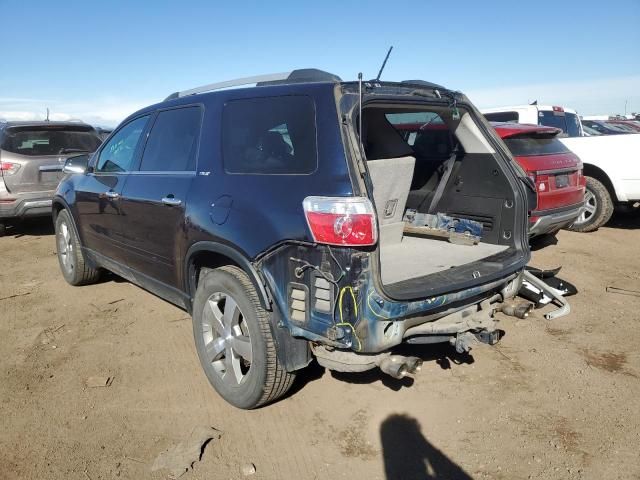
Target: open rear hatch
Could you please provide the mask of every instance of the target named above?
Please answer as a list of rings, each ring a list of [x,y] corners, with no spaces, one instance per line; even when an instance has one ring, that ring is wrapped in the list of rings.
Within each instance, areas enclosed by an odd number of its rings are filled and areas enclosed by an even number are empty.
[[[379,229],[379,282],[385,294],[394,299],[412,299],[428,297],[469,288],[503,277],[523,267],[527,260],[526,239],[526,200],[518,170],[510,165],[511,161],[505,152],[494,148],[501,143],[493,133],[494,143],[487,138],[492,134],[471,107],[421,103],[401,104],[380,100],[365,102],[362,115],[362,142],[366,156],[368,188],[376,209]]]

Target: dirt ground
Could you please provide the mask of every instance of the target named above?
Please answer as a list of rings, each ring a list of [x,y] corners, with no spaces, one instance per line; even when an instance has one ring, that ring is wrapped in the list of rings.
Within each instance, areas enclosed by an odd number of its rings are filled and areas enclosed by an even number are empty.
[[[30,222],[0,240],[0,479],[167,479],[167,470],[150,471],[157,456],[186,438],[198,426],[214,426],[224,434],[207,445],[201,460],[182,479],[242,479],[241,466],[253,462],[257,479],[570,479],[640,479],[640,297],[605,292],[609,285],[640,289],[640,214],[616,215],[610,225],[591,234],[560,232],[557,243],[535,252],[532,264],[542,268],[563,266],[559,276],[577,285],[580,294],[570,298],[571,315],[549,322],[537,310],[528,320],[501,318],[506,335],[497,347],[479,346],[468,356],[457,356],[451,347],[425,346],[412,350],[426,361],[418,377],[396,381],[377,372],[362,374],[331,374],[315,364],[301,375],[289,397],[257,411],[240,411],[222,401],[208,384],[196,358],[188,314],[114,276],[97,285],[77,288],[67,285],[59,273],[52,230],[47,222]],[[95,376],[112,378],[110,387],[87,388],[86,381]]]

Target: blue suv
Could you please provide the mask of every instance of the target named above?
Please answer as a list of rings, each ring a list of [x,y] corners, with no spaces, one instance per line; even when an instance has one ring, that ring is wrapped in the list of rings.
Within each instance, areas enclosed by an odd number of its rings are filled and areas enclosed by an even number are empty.
[[[516,295],[529,254],[527,238],[528,188],[524,176],[492,128],[463,94],[423,81],[343,81],[336,76],[314,69],[229,81],[173,94],[164,101],[136,112],[115,129],[94,154],[69,158],[53,201],[58,256],[63,276],[72,286],[93,283],[107,269],[191,313],[196,347],[205,374],[216,391],[233,406],[252,409],[281,397],[290,388],[296,372],[316,358],[321,365],[339,371],[363,371],[377,367],[397,378],[420,370],[420,358],[395,355],[390,350],[401,343],[424,344],[447,341],[460,352],[468,351],[475,342],[495,343],[499,337],[494,313]],[[405,212],[446,216],[474,224],[482,234],[473,242],[458,242],[445,231],[406,222]],[[407,123],[424,125],[422,135],[404,135]]]

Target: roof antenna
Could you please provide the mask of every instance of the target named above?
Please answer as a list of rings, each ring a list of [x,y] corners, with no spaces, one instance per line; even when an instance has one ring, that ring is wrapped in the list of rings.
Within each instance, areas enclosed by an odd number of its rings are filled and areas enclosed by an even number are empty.
[[[50,121],[49,116],[49,109],[47,106],[46,111],[46,117],[45,121],[49,122]]]
[[[379,81],[382,73],[386,65],[388,59],[393,48],[391,45],[386,55],[381,67],[375,80],[377,82]]]

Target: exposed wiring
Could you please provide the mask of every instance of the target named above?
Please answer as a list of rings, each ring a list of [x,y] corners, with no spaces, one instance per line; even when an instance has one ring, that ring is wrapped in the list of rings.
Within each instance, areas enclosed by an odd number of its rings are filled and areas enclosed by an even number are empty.
[[[379,318],[387,320],[389,320],[389,318],[383,315],[376,312],[373,308],[371,302],[371,298],[373,293],[374,293],[372,289],[367,297],[367,304],[369,308],[369,309],[373,314]]]
[[[357,334],[354,326],[349,322],[344,320],[343,315],[343,304],[342,304],[344,293],[349,290],[353,302],[356,321],[358,317],[358,309],[357,300],[354,292],[352,286],[345,286],[340,292],[338,300],[338,306],[340,314],[340,322],[335,325],[344,327],[348,326],[350,328],[352,333],[358,344],[356,351],[362,351],[362,344]]]
[[[344,277],[345,276],[345,272],[341,265],[335,256],[330,246],[328,245],[327,244],[327,248],[332,259],[333,259],[337,266],[340,272],[340,276],[336,281],[336,282],[340,282]]]
[[[303,264],[295,269],[295,274],[297,278],[301,278],[303,274],[307,269],[311,269],[317,272],[326,280],[334,285],[339,289],[338,281],[341,279],[335,280],[332,274],[323,272],[319,267],[308,262],[304,260],[296,258],[290,258],[290,260]]]

